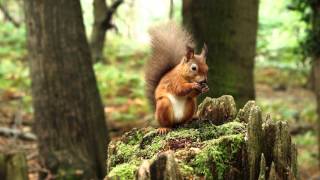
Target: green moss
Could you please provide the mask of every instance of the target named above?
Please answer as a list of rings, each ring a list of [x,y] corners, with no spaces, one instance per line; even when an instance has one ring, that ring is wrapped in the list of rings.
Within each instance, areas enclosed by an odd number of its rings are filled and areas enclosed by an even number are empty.
[[[140,152],[138,152],[138,155],[148,159],[151,158],[157,154],[165,145],[165,137],[163,136],[156,136],[152,141],[151,143],[145,146],[145,148],[140,150]]]
[[[230,164],[231,160],[238,151],[241,145],[244,141],[243,134],[237,135],[231,135],[223,136],[217,139],[210,140],[206,142],[206,146],[202,150],[194,159],[190,164],[194,167],[195,173],[201,175],[205,175],[206,178],[211,179],[213,178],[213,175],[217,175],[218,179],[223,179],[223,175],[226,170]],[[212,174],[211,170],[213,163],[215,166],[215,174]]]
[[[115,153],[109,157],[111,161],[110,167],[111,171],[108,175],[118,175],[117,173],[121,174],[121,177],[133,177],[137,167],[141,164],[142,160],[147,159],[151,161],[156,159],[158,153],[170,149],[175,151],[181,173],[184,177],[197,176],[204,176],[210,179],[214,177],[222,179],[225,172],[229,166],[244,140],[245,125],[238,122],[231,122],[218,126],[214,125],[207,121],[205,122],[195,122],[186,126],[179,128],[173,130],[166,135],[158,135],[154,129],[150,129],[146,131],[134,130],[131,132],[125,134],[120,141],[116,142],[115,149]],[[215,164],[216,173],[212,175],[212,164]]]
[[[134,145],[140,143],[144,135],[144,134],[143,130],[140,130],[135,129],[131,130],[132,131],[126,133],[123,137],[125,137],[122,140],[123,142],[129,145]]]
[[[179,163],[179,167],[180,173],[183,175],[181,176],[188,177],[192,176],[194,175],[194,171],[193,167],[190,166],[184,163]]]
[[[205,126],[199,129],[200,138],[203,140],[208,140],[217,138],[221,136],[236,134],[240,133],[245,131],[245,127],[242,123],[236,122],[231,122],[218,126],[213,125],[209,126]]]
[[[138,145],[130,145],[122,143],[119,143],[117,148],[118,150],[118,156],[122,158],[124,162],[125,162],[131,159],[138,147]]]
[[[239,122],[238,122],[235,121],[231,122],[224,124],[220,126],[219,127],[220,133],[224,135],[228,135],[237,134],[245,132],[245,125]]]
[[[138,145],[129,145],[124,143],[120,141],[116,143],[116,154],[110,157],[110,162],[111,162],[110,166],[113,167],[119,164],[128,162],[133,159],[138,148]]]
[[[138,167],[136,163],[124,163],[117,166],[110,171],[108,175],[108,178],[112,178],[129,179],[134,179],[136,170],[138,169]]]
[[[167,136],[166,135],[166,140],[172,139],[183,138],[187,138],[193,140],[198,140],[196,139],[200,137],[199,131],[197,129],[189,128],[190,129],[184,128],[179,129],[174,131],[169,132]]]

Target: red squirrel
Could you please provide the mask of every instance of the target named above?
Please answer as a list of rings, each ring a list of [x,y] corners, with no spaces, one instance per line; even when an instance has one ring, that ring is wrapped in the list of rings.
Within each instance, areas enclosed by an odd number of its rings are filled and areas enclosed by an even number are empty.
[[[207,49],[205,43],[200,54],[194,54],[194,44],[191,35],[184,29],[172,22],[171,22],[151,28],[149,32],[151,39],[151,56],[146,65],[145,80],[146,78],[146,91],[148,98],[155,110],[155,118],[158,122],[160,126],[157,131],[161,134],[165,134],[172,128],[177,125],[183,124],[190,121],[195,115],[197,108],[197,104],[196,99],[199,94],[207,92],[209,89],[207,85],[207,79],[208,67],[206,63]]]

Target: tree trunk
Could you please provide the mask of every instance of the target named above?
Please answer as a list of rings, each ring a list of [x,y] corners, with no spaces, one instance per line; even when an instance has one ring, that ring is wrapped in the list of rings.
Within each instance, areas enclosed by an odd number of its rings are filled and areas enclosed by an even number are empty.
[[[174,4],[173,0],[170,0],[170,5],[169,9],[170,7],[169,12],[169,19],[172,19],[174,14]]]
[[[106,30],[103,24],[105,20],[107,13],[106,13],[108,8],[107,7],[106,0],[94,0],[93,3],[93,8],[94,14],[93,12],[94,18],[94,23],[91,35],[91,44],[90,42],[92,55],[94,61],[95,61],[102,58],[103,56],[103,49],[105,41],[106,34]]]
[[[255,52],[256,46],[256,38],[258,22],[258,0],[239,1],[231,0],[204,0],[200,1],[190,0],[183,0],[183,22],[192,33],[200,48],[205,41],[208,47],[208,57],[207,62],[209,66],[209,70],[208,81],[210,89],[208,96],[215,97],[225,94],[229,94],[235,97],[237,103],[242,107],[247,100],[256,98],[255,97],[253,74]]]
[[[20,23],[13,18],[6,7],[5,6],[5,5],[1,3],[1,0],[0,2],[0,10],[3,14],[4,18],[13,24],[16,28],[20,27]]]
[[[35,131],[38,137],[40,156],[43,163],[51,172],[63,178],[65,177],[80,176],[84,179],[101,179],[105,173],[105,153],[108,140],[107,129],[101,100],[97,87],[96,79],[94,75],[89,47],[85,34],[80,3],[79,1],[59,0],[25,0],[25,8],[28,37],[28,44],[30,64],[30,70],[32,82],[32,91],[35,125]]]
[[[317,106],[318,125],[318,150],[319,164],[319,168],[320,166],[320,133],[320,56],[319,58],[314,60],[313,65],[314,81],[314,92],[316,96]]]
[[[319,1],[315,1],[311,4],[312,12],[312,25],[313,41],[316,45],[314,46],[312,50],[314,52],[311,52],[313,56],[312,69],[311,73],[313,74],[313,89],[316,96],[317,105],[318,125],[318,148],[319,166],[320,168],[320,130],[320,80],[320,53],[319,49],[320,31],[320,3]]]
[[[28,180],[28,167],[26,158],[24,153],[22,152],[17,152],[13,153],[1,153],[0,156],[0,179],[5,180]]]
[[[113,16],[117,9],[123,2],[123,0],[116,0],[109,6],[107,6],[106,1],[107,0],[94,0],[93,4],[94,10],[94,24],[93,29],[91,35],[91,49],[92,55],[94,62],[95,62],[103,58],[103,50],[105,42],[106,32],[110,29],[115,27],[111,22]]]

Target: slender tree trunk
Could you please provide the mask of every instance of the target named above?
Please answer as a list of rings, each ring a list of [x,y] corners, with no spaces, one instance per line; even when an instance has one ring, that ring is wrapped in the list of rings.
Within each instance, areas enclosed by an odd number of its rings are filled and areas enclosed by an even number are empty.
[[[1,3],[1,0],[0,2],[0,10],[3,14],[4,18],[6,19],[14,25],[14,26],[18,28],[20,25],[20,23],[13,18],[6,7],[5,6],[5,5]]]
[[[113,16],[117,9],[123,2],[123,0],[115,0],[109,7],[106,3],[106,0],[94,0],[93,4],[94,10],[94,24],[93,29],[91,35],[91,49],[92,55],[94,62],[95,62],[103,58],[103,50],[105,42],[106,33],[109,29],[114,28],[116,28],[111,22]]]
[[[106,2],[106,0],[94,0],[93,3],[94,19],[94,23],[91,35],[91,49],[93,60],[95,61],[102,58],[103,56],[103,49],[105,41],[106,34],[106,30],[104,26],[104,22],[106,18],[108,8]]]
[[[172,19],[174,14],[174,4],[173,0],[170,0],[170,5],[169,9],[170,7],[169,12],[169,19]]]
[[[32,90],[35,124],[35,128],[39,141],[40,157],[46,167],[53,173],[60,175],[64,174],[69,177],[81,174],[83,179],[102,179],[105,174],[105,155],[108,139],[107,131],[103,109],[98,90],[92,66],[91,56],[85,34],[80,3],[79,1],[61,0],[25,0],[25,8],[28,37],[28,44],[30,63],[30,67],[32,82]]]
[[[313,74],[313,80],[314,80],[313,84],[314,92],[316,96],[317,104],[318,126],[318,154],[319,160],[318,162],[320,167],[320,119],[320,54],[318,49],[320,44],[317,42],[319,42],[320,36],[320,3],[319,1],[315,1],[312,8],[313,12],[312,23],[312,29],[314,36],[312,37],[316,38],[313,40],[318,43],[317,46],[313,51],[313,68],[312,72]]]
[[[258,21],[258,0],[237,1],[233,0],[204,0],[200,1],[190,0],[183,0],[183,22],[192,32],[200,48],[205,41],[209,49],[207,62],[209,66],[208,82],[210,87],[209,96],[216,97],[225,94],[229,94],[234,96],[241,108],[247,100],[256,98],[255,97],[253,73],[255,52],[256,48],[256,40]]]
[[[320,166],[320,133],[320,57],[314,61],[313,67],[314,81],[314,91],[316,96],[317,106],[318,125],[318,150],[319,164],[319,168]]]

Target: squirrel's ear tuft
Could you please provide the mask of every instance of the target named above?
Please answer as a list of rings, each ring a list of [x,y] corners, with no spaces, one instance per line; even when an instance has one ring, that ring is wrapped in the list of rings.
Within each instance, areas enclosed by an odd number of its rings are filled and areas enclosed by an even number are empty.
[[[204,43],[201,54],[202,57],[206,58],[207,57],[208,49],[206,43]]]
[[[187,51],[186,52],[186,56],[187,60],[192,59],[194,56],[194,48],[191,47],[187,45],[186,49]]]

